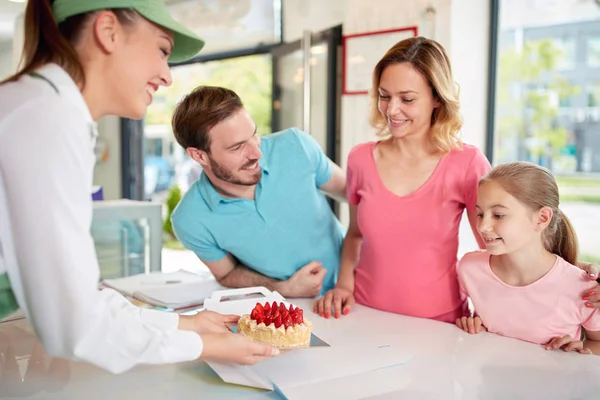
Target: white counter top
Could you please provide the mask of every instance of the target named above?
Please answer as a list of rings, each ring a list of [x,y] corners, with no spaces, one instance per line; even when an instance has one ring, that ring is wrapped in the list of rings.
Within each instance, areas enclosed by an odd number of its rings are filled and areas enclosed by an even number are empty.
[[[313,322],[315,332],[330,332],[343,330],[345,326],[356,326],[359,321],[362,330],[381,329],[401,335],[412,355],[412,360],[407,364],[313,385],[311,398],[320,398],[434,399],[600,399],[600,357],[557,351],[549,352],[538,346],[486,333],[471,336],[448,324],[385,313],[358,306],[347,316],[339,320],[326,320],[312,314],[312,301],[301,300],[293,302],[305,308],[306,314]],[[226,384],[202,361],[166,366],[144,366],[120,375],[113,375],[87,364],[70,362],[52,358],[45,354],[27,322],[21,320],[0,324],[0,398],[55,399],[202,399],[225,398],[278,399],[278,395],[272,392]],[[348,362],[353,358],[349,353]]]

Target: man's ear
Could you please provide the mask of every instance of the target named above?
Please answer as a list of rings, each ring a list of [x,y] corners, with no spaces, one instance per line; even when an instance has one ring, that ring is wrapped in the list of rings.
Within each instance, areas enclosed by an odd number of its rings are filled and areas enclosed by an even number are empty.
[[[118,19],[114,12],[104,10],[106,11],[101,11],[97,14],[93,23],[93,35],[95,40],[99,46],[105,53],[110,54],[116,50],[119,40],[122,40],[124,32]]]
[[[536,214],[535,218],[535,222],[536,230],[541,231],[542,231],[549,225],[551,221],[553,216],[553,212],[551,208],[549,207],[542,207]]]
[[[194,148],[190,147],[186,149],[186,152],[190,158],[191,158],[197,162],[203,167],[205,167],[209,165],[208,154],[207,152]]]

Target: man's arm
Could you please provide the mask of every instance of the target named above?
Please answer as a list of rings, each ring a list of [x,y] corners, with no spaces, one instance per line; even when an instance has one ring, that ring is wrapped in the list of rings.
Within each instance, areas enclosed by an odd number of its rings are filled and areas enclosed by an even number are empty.
[[[281,280],[270,278],[257,272],[252,270],[238,262],[229,252],[223,259],[213,262],[202,261],[211,271],[220,284],[227,287],[236,288],[262,286],[272,291],[276,291],[285,297],[313,297],[319,294],[321,289],[323,280],[326,274],[326,269],[322,267],[320,262],[313,261],[304,266],[297,271],[287,280]]]
[[[241,264],[229,252],[225,257],[220,260],[212,262],[201,260],[211,271],[219,283],[224,286],[232,288],[237,288],[257,286],[263,286],[272,291],[276,290],[281,293],[280,289],[283,281],[271,278],[254,271]]]
[[[342,202],[346,202],[346,175],[344,171],[336,164],[330,160],[329,161],[332,167],[332,174],[330,179],[325,183],[319,187],[327,195],[337,201]]]

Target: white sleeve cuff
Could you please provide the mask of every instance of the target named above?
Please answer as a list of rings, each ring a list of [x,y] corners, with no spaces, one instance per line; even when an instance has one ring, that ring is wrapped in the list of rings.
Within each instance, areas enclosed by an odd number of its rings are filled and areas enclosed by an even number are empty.
[[[165,347],[169,349],[168,360],[164,361],[173,362],[179,362],[196,360],[201,356],[203,349],[203,342],[199,334],[191,331],[177,330],[167,338]]]

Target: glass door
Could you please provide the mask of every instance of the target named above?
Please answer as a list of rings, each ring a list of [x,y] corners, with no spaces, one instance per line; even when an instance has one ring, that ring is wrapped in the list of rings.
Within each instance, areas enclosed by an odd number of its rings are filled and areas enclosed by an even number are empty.
[[[341,95],[339,56],[341,49],[341,25],[325,31],[305,35],[304,39],[278,46],[272,50],[273,58],[273,96],[272,127],[273,133],[290,127],[296,127],[312,135],[321,146],[330,159],[339,164],[338,146],[339,130],[339,106]]]

